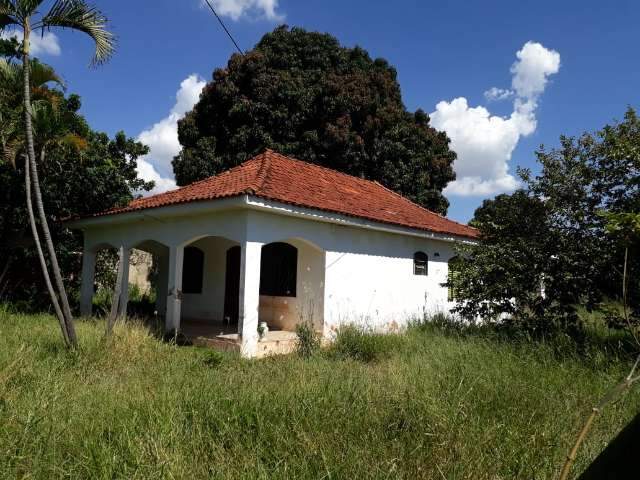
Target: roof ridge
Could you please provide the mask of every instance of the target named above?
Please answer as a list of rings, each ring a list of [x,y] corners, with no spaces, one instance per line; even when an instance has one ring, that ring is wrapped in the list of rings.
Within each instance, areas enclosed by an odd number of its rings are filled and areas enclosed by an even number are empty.
[[[262,156],[260,168],[259,169],[254,183],[251,187],[254,194],[256,194],[261,191],[266,181],[267,176],[271,168],[271,156],[274,152],[268,148],[258,156]]]

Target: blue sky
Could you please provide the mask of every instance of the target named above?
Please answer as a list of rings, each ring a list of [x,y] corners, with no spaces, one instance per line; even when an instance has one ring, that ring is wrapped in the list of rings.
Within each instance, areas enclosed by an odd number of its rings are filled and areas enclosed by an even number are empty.
[[[447,189],[451,218],[467,222],[482,200],[516,187],[515,166],[536,167],[533,151],[541,144],[556,146],[560,134],[573,135],[596,129],[621,116],[628,105],[640,107],[640,69],[637,58],[639,40],[640,2],[550,1],[523,2],[503,1],[415,1],[375,2],[369,1],[213,0],[242,48],[250,49],[262,35],[281,23],[332,33],[346,46],[361,45],[374,57],[384,57],[397,69],[405,103],[411,111],[419,107],[432,114],[433,124],[449,132],[461,157],[455,166],[461,180]],[[39,57],[54,66],[66,79],[69,91],[83,96],[83,112],[93,127],[112,134],[119,130],[148,142],[153,150],[140,166],[145,177],[159,180],[159,188],[171,187],[170,159],[176,150],[175,123],[194,102],[204,81],[210,79],[214,68],[224,66],[234,48],[201,0],[172,0],[140,1],[111,0],[94,2],[109,18],[119,41],[116,56],[105,66],[90,70],[91,44],[83,35],[61,32],[38,41]],[[484,94],[495,86],[494,95],[507,97],[498,101]]]

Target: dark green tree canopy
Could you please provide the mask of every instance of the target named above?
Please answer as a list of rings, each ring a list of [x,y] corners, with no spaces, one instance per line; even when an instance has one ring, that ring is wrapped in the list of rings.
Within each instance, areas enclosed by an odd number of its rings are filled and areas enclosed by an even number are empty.
[[[395,69],[382,59],[373,60],[363,48],[345,48],[331,35],[282,26],[265,35],[253,50],[244,55],[232,55],[226,68],[215,70],[212,81],[204,89],[199,102],[179,123],[179,138],[184,150],[172,161],[178,185],[184,185],[238,165],[266,147],[291,156],[379,182],[424,206],[440,213],[446,213],[448,202],[441,192],[455,177],[452,166],[456,156],[449,148],[449,138],[429,125],[429,116],[422,111],[408,112],[403,103]]]

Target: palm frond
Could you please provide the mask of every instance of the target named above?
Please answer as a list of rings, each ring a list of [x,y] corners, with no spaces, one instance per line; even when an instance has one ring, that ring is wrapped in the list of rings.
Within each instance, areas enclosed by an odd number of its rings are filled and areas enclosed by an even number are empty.
[[[107,30],[107,18],[96,8],[89,5],[83,0],[56,0],[50,11],[33,27],[38,28],[49,29],[53,27],[57,27],[68,28],[84,32],[94,40],[95,46],[95,53],[92,61],[92,65],[97,65],[106,62],[111,56],[115,49],[115,38],[113,34]]]
[[[38,7],[44,0],[13,0],[12,2],[16,15],[18,19],[23,21],[27,18],[32,16],[36,11]]]
[[[18,23],[16,18],[17,12],[16,6],[14,0],[0,0],[0,31],[9,25]]]
[[[34,59],[30,64],[30,77],[32,88],[36,88],[41,87],[49,83],[54,83],[63,88],[65,88],[64,80],[59,76],[51,66]]]
[[[2,144],[2,157],[4,161],[12,165],[15,170],[16,166],[16,161],[21,146],[21,142],[15,139]]]
[[[0,0],[0,31],[1,31],[10,25],[15,25],[19,24],[17,16],[18,13],[16,7],[14,0]]]

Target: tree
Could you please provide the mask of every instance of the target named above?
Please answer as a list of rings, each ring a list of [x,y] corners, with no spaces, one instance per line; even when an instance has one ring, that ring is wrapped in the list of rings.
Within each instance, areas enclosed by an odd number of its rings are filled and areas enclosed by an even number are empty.
[[[66,218],[91,214],[128,203],[133,198],[132,193],[148,190],[154,185],[137,178],[136,160],[148,152],[148,148],[119,132],[111,139],[105,134],[92,130],[85,120],[78,112],[81,105],[79,97],[75,95],[64,96],[62,92],[58,92],[56,102],[60,111],[58,117],[63,124],[60,128],[83,139],[86,145],[79,149],[73,142],[63,141],[49,142],[45,161],[39,165],[42,176],[41,188],[44,202],[47,206],[47,217],[55,244],[64,281],[69,291],[72,308],[78,292],[81,263],[82,238],[79,233],[68,230],[61,221]],[[0,281],[0,297],[13,302],[25,309],[40,310],[46,306],[40,293],[45,291],[44,276],[37,273],[40,268],[29,226],[28,212],[25,207],[24,165],[19,155],[15,170],[10,163],[0,163],[0,268],[0,272],[10,263],[4,282]],[[41,142],[36,132],[35,140],[38,151]]]
[[[382,59],[372,60],[367,52],[360,47],[344,48],[330,35],[282,26],[265,35],[251,52],[231,57],[226,68],[214,70],[212,81],[204,88],[199,102],[179,123],[178,133],[183,149],[173,162],[177,183],[183,185],[216,174],[246,160],[266,147],[295,157],[354,175],[378,181],[426,207],[444,214],[449,203],[441,193],[446,184],[456,178],[451,165],[457,156],[449,148],[449,138],[429,125],[429,116],[420,110],[410,113],[403,104],[395,69]]]
[[[581,304],[590,310],[603,309],[603,299],[620,298],[619,279],[622,275],[626,247],[607,234],[607,217],[628,212],[640,212],[640,120],[631,107],[625,114],[624,121],[609,125],[594,134],[585,133],[578,138],[560,137],[560,148],[548,150],[542,146],[536,154],[541,166],[540,174],[534,176],[529,170],[519,170],[526,188],[511,195],[503,195],[486,202],[476,211],[473,223],[481,232],[480,245],[466,249],[463,265],[465,284],[462,288],[461,303],[455,310],[470,316],[478,314],[494,317],[500,314],[507,314],[518,320],[530,321],[537,327],[556,325],[566,328],[577,323],[576,306]],[[628,298],[633,322],[640,320],[640,284],[629,285]],[[634,254],[628,264],[629,278],[638,278],[640,263]],[[609,312],[611,325],[627,326],[619,317]]]
[[[0,126],[0,144],[4,158],[16,169],[18,151],[22,151],[24,161],[27,212],[37,253],[44,276],[44,281],[61,328],[63,337],[66,343],[70,344],[66,322],[50,278],[39,236],[33,211],[31,188],[31,174],[24,147],[24,135],[19,123],[20,104],[19,93],[23,75],[22,69],[19,65],[11,63],[0,57],[0,78],[2,82],[2,88],[0,88],[0,118],[3,122]],[[62,81],[55,73],[51,67],[41,64],[35,60],[31,60],[31,67],[33,74],[30,79],[30,89],[36,89],[37,93],[36,97],[46,98],[46,100],[39,99],[41,105],[54,105],[49,103],[50,97],[47,85],[52,82],[62,85]],[[9,272],[10,264],[10,256],[2,269],[3,277]]]
[[[46,245],[58,295],[64,317],[65,335],[69,345],[73,347],[78,345],[70,307],[55,249],[51,237],[42,199],[33,138],[30,71],[30,37],[32,30],[42,29],[43,31],[58,27],[84,32],[92,38],[96,47],[93,63],[97,64],[106,61],[114,51],[114,37],[106,29],[106,18],[96,9],[88,5],[82,0],[56,0],[49,11],[37,20],[33,18],[44,0],[0,0],[0,29],[4,29],[8,26],[14,26],[22,31],[23,37],[21,52],[23,69],[23,96],[25,131],[27,151],[26,156],[29,166],[31,180],[42,232]],[[41,258],[45,278],[48,274],[45,260]],[[32,223],[32,231],[36,232],[36,226]]]

